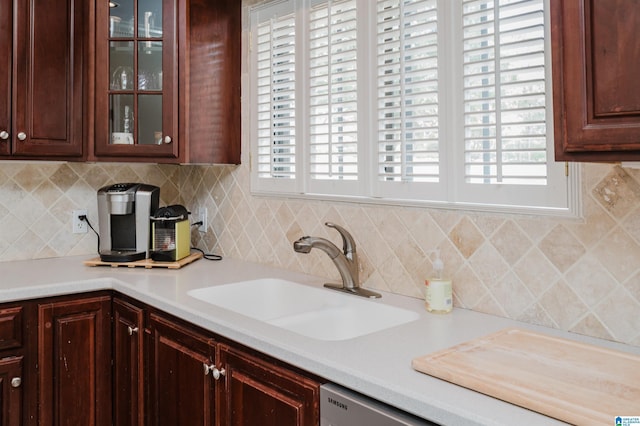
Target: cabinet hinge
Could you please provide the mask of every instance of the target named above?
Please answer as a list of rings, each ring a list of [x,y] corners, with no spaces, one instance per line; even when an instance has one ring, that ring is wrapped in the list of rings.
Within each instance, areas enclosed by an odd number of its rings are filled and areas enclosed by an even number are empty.
[[[569,162],[566,161],[565,164],[565,177],[569,177]]]

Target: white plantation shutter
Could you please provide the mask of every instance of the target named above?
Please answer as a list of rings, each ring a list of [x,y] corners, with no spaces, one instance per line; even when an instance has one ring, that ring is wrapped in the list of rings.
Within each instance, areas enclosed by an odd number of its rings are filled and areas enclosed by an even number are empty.
[[[295,39],[296,35],[295,14],[291,12],[275,17],[265,12],[269,18],[257,23],[255,43],[256,58],[257,132],[256,172],[258,181],[266,181],[271,179],[284,180],[296,179],[296,48]],[[281,188],[285,186],[278,182]]]
[[[356,6],[355,0],[334,1],[330,0],[311,9],[309,19],[309,172],[310,179],[327,180],[357,180],[358,170],[357,51]]]
[[[543,0],[527,1],[504,1],[468,0],[463,3],[464,51],[465,158],[465,178],[467,182],[480,183],[546,184],[547,141],[546,137],[544,11]]]
[[[378,129],[378,176],[381,181],[439,182],[439,145],[438,68],[437,1],[414,0],[410,1],[382,0],[377,2],[377,79]]]
[[[464,140],[463,182],[459,185],[459,197],[468,202],[482,203],[489,199],[498,204],[511,205],[526,205],[530,203],[559,208],[567,207],[566,184],[562,164],[555,164],[550,136],[553,128],[546,123],[551,119],[550,90],[546,82],[551,81],[549,69],[545,64],[550,56],[545,43],[545,0],[463,0],[462,5],[462,69]]]
[[[362,203],[367,201],[470,209],[579,215],[577,167],[570,166],[570,180],[565,176],[564,165],[553,161],[550,56],[547,0],[275,0],[252,8],[251,59],[252,190],[325,198],[353,196]]]
[[[440,94],[438,48],[440,40],[438,33],[438,0],[378,0],[377,5],[376,40],[377,100],[377,182],[373,186],[378,196],[389,198],[413,198],[437,200],[443,199],[444,185],[425,185],[425,183],[442,184],[441,170],[442,166],[440,123]]]

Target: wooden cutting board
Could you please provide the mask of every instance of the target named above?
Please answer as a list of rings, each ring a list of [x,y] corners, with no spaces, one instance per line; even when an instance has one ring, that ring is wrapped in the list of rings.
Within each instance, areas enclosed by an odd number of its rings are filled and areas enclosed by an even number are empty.
[[[156,268],[178,269],[203,257],[203,254],[199,252],[193,252],[188,256],[180,260],[171,262],[166,262],[154,261],[151,259],[146,259],[130,262],[110,262],[102,261],[99,257],[82,262],[88,266],[110,266],[114,268],[119,267],[126,267],[130,268],[143,267],[147,269]]]
[[[412,359],[412,367],[416,370],[532,410],[566,422],[579,425],[594,424],[615,425],[615,416],[640,416],[640,356],[634,355],[515,328],[510,328],[441,351]]]

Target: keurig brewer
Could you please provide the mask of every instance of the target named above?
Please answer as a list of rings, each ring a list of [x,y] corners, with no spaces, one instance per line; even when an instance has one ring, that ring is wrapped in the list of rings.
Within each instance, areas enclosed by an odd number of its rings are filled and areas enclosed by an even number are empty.
[[[128,262],[149,258],[150,234],[150,217],[158,209],[160,188],[151,185],[136,183],[119,183],[99,189],[97,194],[98,202],[99,228],[99,252],[101,261],[108,262]]]

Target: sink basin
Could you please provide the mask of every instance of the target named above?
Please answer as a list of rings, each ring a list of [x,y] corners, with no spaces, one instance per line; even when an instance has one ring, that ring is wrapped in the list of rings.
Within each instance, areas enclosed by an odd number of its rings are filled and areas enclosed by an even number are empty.
[[[285,280],[268,278],[240,282],[191,290],[187,294],[192,297],[208,303],[314,339],[323,340],[346,340],[382,330],[416,320],[419,315],[414,312],[322,288],[312,287]]]

